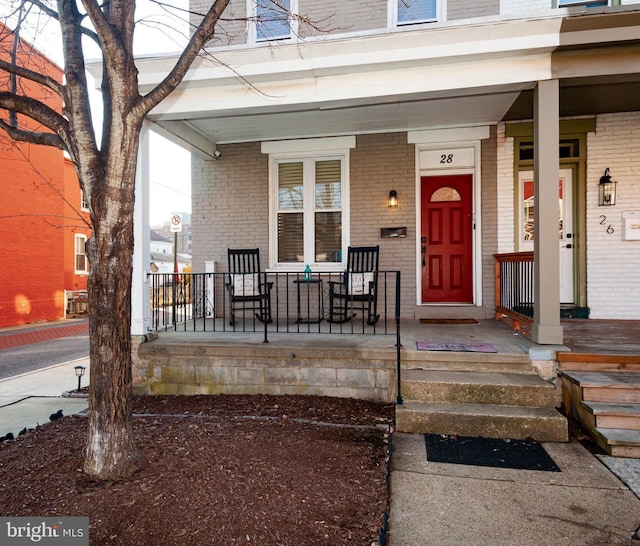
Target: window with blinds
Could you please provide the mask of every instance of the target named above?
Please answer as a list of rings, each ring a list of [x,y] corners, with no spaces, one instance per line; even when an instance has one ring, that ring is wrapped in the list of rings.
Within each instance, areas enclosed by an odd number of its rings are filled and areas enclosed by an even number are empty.
[[[324,159],[306,158],[307,159],[283,160],[277,162],[277,263],[282,264],[290,263],[305,264],[342,262],[343,182],[343,160],[339,158]]]
[[[86,240],[86,236],[77,234],[75,237],[75,250],[74,254],[75,260],[75,273],[88,273],[87,260],[85,250]]]

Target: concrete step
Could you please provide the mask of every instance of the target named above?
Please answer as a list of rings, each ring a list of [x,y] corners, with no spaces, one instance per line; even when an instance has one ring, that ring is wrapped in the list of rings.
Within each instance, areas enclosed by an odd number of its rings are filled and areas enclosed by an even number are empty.
[[[532,368],[528,354],[490,353],[422,351],[403,349],[401,357],[403,369],[441,370],[510,373],[522,373],[527,374],[531,373]]]
[[[593,417],[593,428],[618,429],[640,430],[640,404],[618,403],[583,401],[582,405]]]
[[[439,370],[425,370],[409,369],[402,374],[402,395],[404,399],[427,402],[494,404],[512,406],[544,407],[555,408],[555,386],[545,381],[533,372],[528,374],[507,372],[497,373]]]
[[[556,409],[496,405],[490,404],[454,404],[408,401],[396,407],[396,427],[399,432],[418,433],[432,433],[495,438],[530,439],[541,441],[562,442],[568,441],[568,429],[566,420]]]
[[[640,459],[640,431],[634,430],[611,429],[598,427],[593,432],[593,436],[597,443],[608,453],[612,456],[619,457],[624,457]]]
[[[604,372],[640,372],[640,355],[602,354],[592,354],[565,352],[558,352],[556,356],[560,371]]]
[[[578,387],[582,392],[581,401],[627,403],[640,403],[640,372],[593,372],[563,371],[562,376]]]

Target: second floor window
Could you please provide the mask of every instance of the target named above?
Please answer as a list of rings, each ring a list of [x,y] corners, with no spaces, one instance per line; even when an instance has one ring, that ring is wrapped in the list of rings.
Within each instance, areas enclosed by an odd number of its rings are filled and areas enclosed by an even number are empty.
[[[581,6],[593,7],[606,6],[610,5],[608,0],[558,0],[558,7]]]
[[[398,25],[402,25],[429,22],[437,21],[437,0],[394,0],[397,4],[397,15],[396,19]]]
[[[89,204],[86,198],[86,196],[84,190],[81,189],[81,209],[85,211],[88,211],[89,209]]]
[[[285,39],[292,37],[291,13],[295,12],[296,5],[296,0],[255,0],[255,12],[256,42]]]
[[[86,236],[80,234],[76,234],[75,237],[75,273],[78,274],[88,273],[88,264],[85,250],[86,240],[87,240]]]

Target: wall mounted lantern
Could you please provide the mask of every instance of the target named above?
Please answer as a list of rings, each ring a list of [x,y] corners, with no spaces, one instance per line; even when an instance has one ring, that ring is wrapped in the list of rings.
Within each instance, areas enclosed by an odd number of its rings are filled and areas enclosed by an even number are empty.
[[[398,195],[396,191],[397,190],[392,190],[389,192],[388,205],[390,207],[397,207],[398,205]]]
[[[611,180],[611,177],[609,173],[609,168],[605,168],[604,175],[600,178],[599,185],[599,206],[610,206],[615,205],[616,199],[616,186],[617,182]]]

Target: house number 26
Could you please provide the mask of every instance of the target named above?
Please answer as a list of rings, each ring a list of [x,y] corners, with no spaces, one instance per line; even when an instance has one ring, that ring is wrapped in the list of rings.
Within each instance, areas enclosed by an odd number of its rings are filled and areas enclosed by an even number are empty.
[[[613,234],[615,230],[614,229],[611,225],[612,224],[609,224],[606,229],[606,232],[609,234]],[[599,224],[603,226],[606,222],[606,217],[605,215],[601,215],[599,216],[600,220]]]
[[[454,154],[442,154],[440,157],[440,163],[443,164],[449,164],[453,162],[454,160]]]

